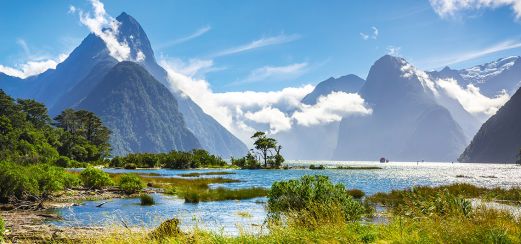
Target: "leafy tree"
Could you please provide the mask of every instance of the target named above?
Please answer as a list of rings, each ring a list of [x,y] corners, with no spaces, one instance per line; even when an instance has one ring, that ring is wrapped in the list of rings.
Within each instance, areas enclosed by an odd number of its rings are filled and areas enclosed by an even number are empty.
[[[257,150],[261,152],[261,156],[263,159],[264,163],[264,167],[267,167],[268,159],[269,155],[267,154],[270,153],[273,148],[274,150],[277,144],[277,143],[275,139],[267,137],[265,133],[263,132],[258,131],[250,138],[255,139],[254,145]]]
[[[26,112],[27,120],[30,122],[37,128],[41,128],[50,123],[50,117],[49,117],[47,109],[44,104],[38,102],[32,99],[18,99],[17,102],[20,106],[22,111]]]

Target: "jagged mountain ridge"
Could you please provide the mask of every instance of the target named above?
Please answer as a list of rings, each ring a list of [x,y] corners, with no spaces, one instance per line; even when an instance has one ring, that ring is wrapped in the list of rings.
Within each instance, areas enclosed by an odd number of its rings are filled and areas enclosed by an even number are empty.
[[[50,109],[51,114],[55,115],[65,108],[78,106],[103,79],[102,79],[118,62],[109,53],[103,40],[91,33],[82,42],[69,56],[65,61],[57,65],[56,69],[51,69],[37,76],[26,78],[27,84],[16,88],[14,93],[21,97],[32,98],[44,102]],[[203,148],[214,154],[227,158],[231,156],[241,156],[246,153],[247,149],[245,145],[210,116],[205,113],[201,108],[188,97],[183,95],[180,91],[172,92],[178,103],[178,109],[183,115],[187,127],[197,138]],[[120,22],[118,40],[127,42],[131,50],[131,59],[143,66],[154,78],[165,86],[170,87],[166,71],[156,62],[152,48],[147,36],[143,29],[135,19],[125,12],[116,18]],[[6,86],[7,82],[0,80],[0,87]],[[140,51],[142,59],[138,60]]]

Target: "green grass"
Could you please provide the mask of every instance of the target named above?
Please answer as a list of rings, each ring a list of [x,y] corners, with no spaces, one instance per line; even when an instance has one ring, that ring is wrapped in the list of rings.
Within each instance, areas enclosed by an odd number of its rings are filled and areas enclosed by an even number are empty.
[[[185,177],[196,177],[212,175],[226,175],[237,174],[234,172],[222,171],[219,171],[215,172],[207,172],[201,173],[195,172],[182,174],[178,174],[178,176]]]
[[[209,201],[215,201],[236,200],[249,199],[259,197],[267,196],[268,190],[264,188],[252,187],[253,188],[231,189],[221,187],[214,189],[207,189],[192,187],[194,188],[173,188],[166,192],[172,194],[174,194],[185,199],[185,202],[190,203],[195,203]]]
[[[140,204],[143,206],[147,206],[154,205],[155,203],[155,202],[154,198],[150,195],[146,194],[142,194],[140,197]]]

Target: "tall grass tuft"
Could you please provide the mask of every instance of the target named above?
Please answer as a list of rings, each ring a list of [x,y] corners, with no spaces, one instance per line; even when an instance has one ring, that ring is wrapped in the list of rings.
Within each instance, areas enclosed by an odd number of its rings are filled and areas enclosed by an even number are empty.
[[[143,206],[150,206],[155,204],[155,202],[154,198],[150,195],[146,194],[142,194],[140,197],[140,204]]]

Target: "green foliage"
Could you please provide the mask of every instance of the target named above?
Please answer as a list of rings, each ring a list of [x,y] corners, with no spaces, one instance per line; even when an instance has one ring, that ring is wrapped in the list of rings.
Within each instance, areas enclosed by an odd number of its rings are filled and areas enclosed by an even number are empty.
[[[325,166],[323,165],[316,166],[313,164],[312,163],[309,167],[309,169],[316,170],[321,170],[325,169]]]
[[[92,167],[89,166],[80,173],[80,177],[83,184],[86,187],[94,189],[101,189],[113,185],[113,182],[108,173],[107,173],[100,169]]]
[[[138,176],[139,175],[133,174],[125,174],[119,178],[119,186],[121,190],[128,194],[132,194],[140,191],[144,188],[144,184]]]
[[[72,162],[71,161],[68,157],[62,156],[60,156],[55,162],[54,164],[57,166],[61,167],[68,168],[72,166]]]
[[[361,191],[363,190],[357,189],[348,189],[347,191],[347,195],[348,194],[354,198],[356,199],[360,199],[365,196],[365,192]]]
[[[142,194],[140,197],[140,204],[143,206],[147,206],[154,205],[155,203],[155,202],[154,198],[150,195],[146,194]]]
[[[108,146],[108,141],[110,133],[102,124],[100,120],[92,113],[85,111],[79,111],[67,110],[57,117],[58,121],[56,124],[57,128],[52,125],[46,107],[42,104],[33,100],[19,99],[15,100],[0,90],[0,135],[0,160],[8,161],[25,164],[48,163],[53,163],[58,160],[60,156],[65,156],[72,159],[84,162],[91,162],[96,161],[108,155],[110,149]],[[76,116],[75,124],[70,122],[64,114],[72,114]],[[70,125],[65,128],[64,124]],[[60,163],[65,163],[62,159]]]
[[[244,157],[237,159],[232,158],[231,161],[232,165],[238,166],[239,167],[243,169],[257,169],[261,168],[261,165],[259,161],[255,159],[255,157],[251,152],[247,152],[249,153]]]
[[[338,213],[330,210],[339,209],[345,221],[352,221],[360,219],[365,211],[364,207],[360,202],[353,199],[348,193],[344,185],[331,183],[328,177],[319,175],[315,176],[306,175],[297,180],[282,181],[274,183],[268,195],[268,212],[277,219],[280,214],[289,213],[293,211],[300,213],[301,216],[308,214],[310,218],[315,218],[315,220],[320,222],[322,218],[326,219],[331,217],[331,214],[338,215]]]
[[[0,217],[0,242],[3,242],[4,240],[4,234],[6,229],[5,228],[5,224],[4,220]]]
[[[45,164],[41,164],[26,166],[6,162],[2,162],[0,165],[0,202],[7,202],[11,200],[33,200],[37,198],[46,198],[53,192],[80,185],[80,180],[76,175],[65,172],[62,168]]]
[[[111,160],[110,165],[112,167],[126,167],[130,165],[141,168],[145,168],[162,167],[176,169],[185,169],[205,167],[222,167],[226,165],[226,162],[219,157],[208,153],[207,151],[200,149],[195,149],[189,152],[173,151],[166,153],[159,153],[155,154],[149,153],[143,153],[129,154],[123,157],[116,157]]]

